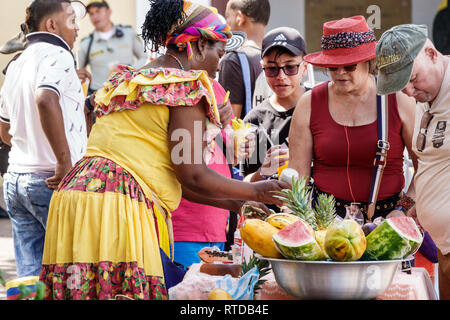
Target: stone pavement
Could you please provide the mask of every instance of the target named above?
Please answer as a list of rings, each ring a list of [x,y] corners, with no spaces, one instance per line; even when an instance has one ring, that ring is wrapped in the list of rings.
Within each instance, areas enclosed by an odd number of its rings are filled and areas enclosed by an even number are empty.
[[[6,282],[17,278],[16,274],[16,270],[14,252],[11,224],[9,218],[0,218],[0,268],[4,273],[4,278]],[[0,285],[0,300],[6,300],[6,288]]]

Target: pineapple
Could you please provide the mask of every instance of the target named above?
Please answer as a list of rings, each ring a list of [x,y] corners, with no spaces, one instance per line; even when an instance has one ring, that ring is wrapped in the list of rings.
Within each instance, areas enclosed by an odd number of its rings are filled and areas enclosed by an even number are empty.
[[[317,199],[316,206],[314,211],[317,230],[324,230],[328,228],[332,224],[336,218],[335,199],[333,195],[320,194]]]
[[[323,252],[326,254],[325,247],[325,238],[328,227],[332,225],[336,217],[335,200],[334,195],[320,194],[317,199],[317,200],[314,212],[315,218],[315,224],[316,228],[315,237]]]
[[[285,189],[277,193],[280,194],[276,197],[286,203],[287,207],[293,212],[291,214],[295,215],[299,217],[305,221],[314,229],[316,229],[315,224],[315,215],[313,210],[311,207],[311,187],[307,186],[307,180],[304,176],[300,179],[295,179],[293,176],[292,181],[292,189]]]
[[[248,262],[245,258],[241,266],[241,272],[240,276],[244,275],[256,266],[258,270],[259,274],[259,278],[254,287],[254,291],[255,295],[257,294],[260,289],[261,291],[263,284],[268,280],[263,280],[263,279],[266,275],[270,273],[271,269],[271,267],[268,260],[262,260],[258,259],[254,254],[250,257],[250,259]]]

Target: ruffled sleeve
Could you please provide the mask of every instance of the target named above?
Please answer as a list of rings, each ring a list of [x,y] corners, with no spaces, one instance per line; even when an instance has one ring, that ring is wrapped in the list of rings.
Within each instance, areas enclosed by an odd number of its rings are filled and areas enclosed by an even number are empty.
[[[136,110],[144,104],[165,105],[169,107],[182,106],[193,106],[199,103],[202,98],[206,99],[208,106],[206,112],[207,116],[212,124],[221,128],[220,118],[214,93],[212,84],[205,71],[183,71],[178,69],[164,68],[155,68],[145,69],[138,71],[128,66],[120,65],[116,73],[112,74],[102,89],[97,92],[95,97],[96,105],[95,112],[98,118],[114,112],[119,112],[125,110]]]

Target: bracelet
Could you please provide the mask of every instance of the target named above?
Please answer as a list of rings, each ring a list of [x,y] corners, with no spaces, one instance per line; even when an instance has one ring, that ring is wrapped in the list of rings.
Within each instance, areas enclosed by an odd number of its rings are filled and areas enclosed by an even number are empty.
[[[410,197],[406,195],[402,195],[404,196],[398,200],[397,205],[398,206],[403,208],[406,212],[412,207],[415,205],[415,201]]]
[[[395,209],[396,210],[402,211],[405,215],[407,214],[407,210],[405,210],[405,208],[403,206],[399,205],[400,206],[396,206]]]
[[[261,166],[259,169],[259,174],[262,178],[266,180],[271,178],[273,176],[267,176],[263,175],[261,170],[262,168]]]

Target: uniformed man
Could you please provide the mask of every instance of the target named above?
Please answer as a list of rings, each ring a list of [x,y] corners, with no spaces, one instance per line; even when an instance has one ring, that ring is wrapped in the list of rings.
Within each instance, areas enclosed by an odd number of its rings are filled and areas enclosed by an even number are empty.
[[[110,18],[112,11],[106,1],[100,0],[93,0],[88,3],[87,8],[90,19],[95,28],[95,31],[81,40],[78,56],[79,76],[88,78],[89,74],[85,69],[87,65],[90,65],[92,76],[89,88],[89,94],[101,88],[109,76],[111,72],[115,70],[118,64],[122,64],[129,65],[135,68],[139,68],[147,64],[148,56],[144,51],[144,46],[142,41],[131,26],[118,25],[114,25]]]

